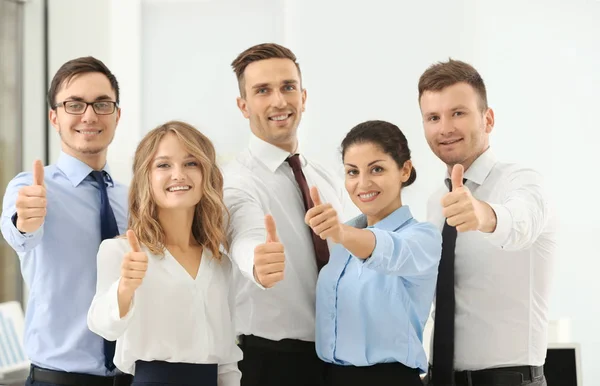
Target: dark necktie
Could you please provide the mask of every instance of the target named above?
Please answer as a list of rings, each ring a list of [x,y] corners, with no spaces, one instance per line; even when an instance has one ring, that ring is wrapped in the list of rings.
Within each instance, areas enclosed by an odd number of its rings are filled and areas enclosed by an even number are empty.
[[[298,154],[295,154],[286,160],[291,167],[296,180],[300,188],[302,194],[305,211],[307,211],[314,206],[314,204],[310,196],[310,191],[301,167],[301,162]],[[311,230],[311,234],[316,257],[317,266],[319,271],[325,265],[326,265],[329,259],[329,252],[326,240],[322,239]]]
[[[116,220],[108,198],[107,190],[104,178],[105,171],[92,171],[90,174],[96,181],[99,185],[101,206],[100,210],[101,224],[101,239],[103,240],[116,237],[119,233]],[[115,369],[113,361],[116,343],[113,341],[104,340],[105,367],[111,371]]]
[[[433,348],[432,381],[435,386],[447,386],[454,385],[454,348],[455,304],[455,277],[454,273],[455,261],[455,251],[457,232],[456,227],[448,225],[446,219],[442,232],[442,253],[438,271],[436,294],[435,319],[433,339]],[[450,181],[449,191],[453,189]],[[464,184],[467,179],[463,179]]]

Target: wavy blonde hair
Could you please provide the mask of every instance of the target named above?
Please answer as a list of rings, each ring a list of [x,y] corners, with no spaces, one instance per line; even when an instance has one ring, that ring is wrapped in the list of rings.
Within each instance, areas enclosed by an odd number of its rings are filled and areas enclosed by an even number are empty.
[[[134,158],[133,167],[133,176],[129,192],[129,216],[128,227],[134,232],[141,244],[145,245],[153,254],[163,255],[165,241],[163,228],[158,220],[158,211],[150,184],[150,175],[151,165],[161,140],[169,133],[176,135],[179,140],[189,153],[198,160],[202,175],[202,197],[195,209],[195,214],[192,226],[192,235],[199,244],[211,251],[215,259],[220,260],[222,256],[221,246],[228,250],[226,234],[229,218],[229,214],[223,200],[223,176],[216,162],[216,153],[212,142],[204,135],[194,127],[186,123],[178,121],[169,121],[146,134],[137,147]]]

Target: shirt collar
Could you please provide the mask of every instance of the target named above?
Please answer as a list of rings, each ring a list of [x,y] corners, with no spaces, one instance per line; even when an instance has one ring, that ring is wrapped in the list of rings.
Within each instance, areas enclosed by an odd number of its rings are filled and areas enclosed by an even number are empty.
[[[486,179],[497,162],[497,158],[489,146],[471,165],[464,174],[464,178],[469,181],[473,182],[480,186]],[[448,171],[446,171],[446,179],[445,181],[448,188],[449,188],[450,175]]]
[[[409,206],[403,205],[387,216],[375,224],[371,226],[367,226],[367,220],[366,215],[362,214],[349,221],[347,224],[354,227],[363,229],[366,228],[374,228],[381,229],[387,231],[395,231],[398,229],[408,221],[413,218]]]
[[[93,170],[91,167],[78,159],[62,151],[61,151],[56,165],[67,177],[74,187],[77,187]],[[106,172],[105,179],[109,184],[110,186],[114,186],[114,182],[110,176],[110,169],[106,163],[103,169]]]
[[[251,132],[249,144],[249,149],[251,154],[265,165],[271,172],[275,172],[284,161],[292,154],[273,145],[259,138]],[[300,153],[300,159],[302,166],[306,166],[306,160]]]

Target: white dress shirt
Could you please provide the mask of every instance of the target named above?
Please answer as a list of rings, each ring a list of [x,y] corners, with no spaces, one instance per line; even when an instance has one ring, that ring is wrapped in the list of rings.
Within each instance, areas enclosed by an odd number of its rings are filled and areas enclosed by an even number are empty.
[[[231,257],[240,269],[234,271],[238,288],[236,302],[236,329],[238,334],[254,335],[273,340],[280,340],[285,338],[311,341],[315,340],[315,312],[317,269],[310,228],[304,223],[305,210],[300,189],[287,160],[289,153],[252,135],[249,147],[224,168],[224,198],[231,215],[230,236]],[[266,240],[264,216],[271,213],[275,222],[279,239],[284,246],[285,260],[284,279],[267,290],[255,282],[253,272],[255,247]],[[317,186],[323,203],[330,203],[337,211],[341,222],[356,214],[344,188],[341,180],[318,165],[301,156],[302,169],[309,187]]]
[[[541,175],[534,170],[517,165],[498,162],[489,148],[465,171],[466,185],[475,198],[488,203],[496,213],[497,223],[494,233],[470,232],[458,233],[455,252],[455,293],[456,299],[454,368],[458,371],[522,365],[540,366],[544,364],[547,347],[547,332],[549,297],[555,248],[555,222],[552,211],[547,202]],[[449,191],[447,184],[431,197],[428,204],[428,220],[442,228],[445,220],[442,213],[441,199]]]
[[[123,255],[131,250],[126,238],[104,240],[100,246],[97,261],[98,273],[97,290],[88,313],[88,325],[91,331],[109,340],[117,340],[114,363],[123,372],[135,374],[135,360],[151,361],[155,360],[196,364],[218,364],[218,386],[239,386],[241,377],[236,363],[242,359],[242,353],[236,344],[233,323],[233,308],[234,296],[231,284],[231,263],[226,255],[219,261],[212,258],[212,253],[205,247],[196,278],[192,277],[166,249],[164,257],[151,254],[146,247],[142,247],[148,256],[148,268],[142,283],[135,293],[131,308],[125,317],[120,318],[117,295]]]

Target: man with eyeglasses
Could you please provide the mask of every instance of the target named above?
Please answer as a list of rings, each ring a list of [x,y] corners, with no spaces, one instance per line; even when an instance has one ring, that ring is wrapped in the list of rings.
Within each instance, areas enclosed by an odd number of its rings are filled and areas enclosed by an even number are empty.
[[[32,364],[27,384],[48,386],[63,385],[130,385],[131,376],[118,372],[113,363],[115,342],[107,342],[87,329],[87,313],[95,292],[96,280],[96,256],[101,241],[124,233],[127,225],[127,187],[112,180],[106,161],[108,145],[112,142],[120,116],[118,83],[115,77],[102,62],[92,57],[83,57],[66,62],[53,77],[48,93],[49,119],[61,139],[62,150],[56,164],[43,167],[39,160],[34,163],[33,172],[20,173],[9,183],[4,196],[0,230],[6,240],[18,254],[24,279],[29,289],[24,341],[26,353]]]

